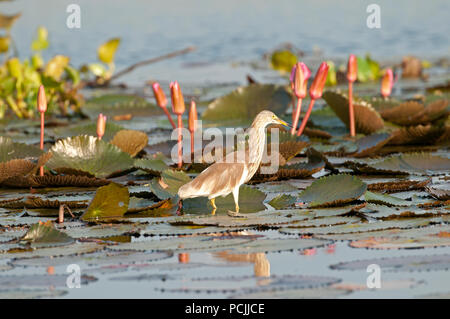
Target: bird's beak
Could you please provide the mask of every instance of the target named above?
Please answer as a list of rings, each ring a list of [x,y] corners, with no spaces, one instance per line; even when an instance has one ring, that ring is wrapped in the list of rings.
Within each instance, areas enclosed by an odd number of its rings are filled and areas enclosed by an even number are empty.
[[[277,122],[282,125],[287,127],[291,127],[291,125],[290,125],[286,122],[278,118],[277,117]]]

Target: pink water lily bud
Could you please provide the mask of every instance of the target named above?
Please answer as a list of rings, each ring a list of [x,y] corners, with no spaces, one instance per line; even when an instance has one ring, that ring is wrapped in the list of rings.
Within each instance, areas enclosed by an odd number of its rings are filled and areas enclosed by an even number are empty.
[[[40,113],[42,113],[46,112],[47,108],[47,103],[44,86],[42,85],[41,84],[38,91],[37,100],[37,108]]]
[[[107,117],[101,113],[100,113],[98,117],[97,124],[97,135],[100,140],[101,140],[105,133],[106,125],[106,123]]]
[[[196,105],[195,101],[191,101],[191,104],[189,114],[189,121],[188,123],[189,127],[189,131],[192,133],[196,131],[197,127],[197,122],[198,116],[197,112]]]
[[[357,59],[355,55],[351,54],[349,57],[347,69],[347,78],[349,82],[353,82],[356,81],[357,77]]]
[[[386,70],[381,82],[381,95],[386,98],[387,97],[391,94],[394,81],[393,78],[393,74],[392,69],[388,69]]]
[[[153,83],[152,87],[154,94],[155,99],[159,107],[164,108],[167,106],[167,99],[164,93],[164,92],[160,86],[159,83],[155,82],[156,83]]]
[[[185,109],[185,104],[183,95],[180,87],[177,81],[170,83],[170,87],[172,104],[172,109],[173,113],[177,115],[181,115],[184,113]]]
[[[326,81],[329,67],[327,63],[326,62],[322,62],[317,71],[314,79],[309,91],[311,99],[317,99],[321,98]]]
[[[302,62],[295,64],[294,76],[293,78],[294,88],[294,92],[298,99],[299,98],[305,98],[307,94],[307,82],[311,74],[311,73],[307,66]]]

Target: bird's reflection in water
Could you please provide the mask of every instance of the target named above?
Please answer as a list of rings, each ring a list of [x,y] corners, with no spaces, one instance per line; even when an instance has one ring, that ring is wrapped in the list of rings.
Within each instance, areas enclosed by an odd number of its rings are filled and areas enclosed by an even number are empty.
[[[215,257],[225,260],[228,262],[254,263],[254,273],[255,277],[266,278],[270,277],[270,263],[267,258],[265,253],[259,253],[239,254],[231,253],[228,251],[224,251],[215,253],[214,254]]]

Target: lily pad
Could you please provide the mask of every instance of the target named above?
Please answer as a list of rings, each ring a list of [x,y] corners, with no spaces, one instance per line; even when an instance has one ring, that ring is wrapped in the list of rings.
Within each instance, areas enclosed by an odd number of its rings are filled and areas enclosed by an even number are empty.
[[[368,202],[390,206],[408,206],[412,205],[412,202],[408,201],[392,196],[385,194],[375,193],[367,190],[364,196],[366,201]]]
[[[265,209],[263,202],[266,198],[266,194],[255,188],[244,185],[241,185],[239,192],[239,200],[240,212],[245,214],[252,213]],[[183,200],[183,211],[190,214],[209,213],[213,210],[209,200],[205,197],[187,199]],[[218,197],[216,200],[216,205],[217,207],[216,214],[226,213],[226,212],[235,210],[235,205],[233,195],[230,194],[224,197]]]
[[[0,163],[6,162],[15,159],[36,159],[40,157],[44,152],[37,147],[28,145],[23,143],[19,143],[13,142],[11,138],[7,137],[0,136]]]
[[[112,139],[110,143],[117,146],[118,148],[134,157],[148,144],[148,136],[143,132],[132,130],[122,130],[117,132],[113,139]]]
[[[202,119],[212,121],[235,120],[252,120],[261,110],[270,110],[277,114],[284,112],[291,102],[291,96],[285,87],[271,84],[251,84],[251,85],[237,88],[236,90],[225,96],[221,97],[210,103],[207,109],[203,114]]]
[[[97,136],[97,125],[95,121],[90,122],[92,123],[73,126],[56,128],[53,129],[53,135],[59,139],[63,138],[76,136],[80,135],[84,135]],[[108,142],[115,136],[115,134],[123,129],[123,127],[117,124],[107,121],[105,129],[105,133],[101,140]]]
[[[59,140],[51,149],[53,156],[47,163],[47,167],[59,172],[64,173],[84,172],[85,174],[89,174],[99,178],[103,178],[111,176],[130,169],[133,165],[133,160],[128,153],[122,152],[119,148],[104,141],[91,136],[83,135]]]
[[[208,237],[203,236],[199,237],[191,237],[175,238],[156,240],[147,240],[122,244],[115,246],[111,246],[110,249],[122,251],[122,250],[145,251],[171,251],[175,252],[188,251],[197,251],[214,250],[218,249],[222,250],[227,249],[231,249],[237,245],[251,241],[252,239],[239,237],[241,238],[213,237]]]
[[[368,265],[375,264],[379,265],[384,271],[418,271],[445,270],[450,269],[450,255],[446,254],[441,255],[410,256],[382,258],[371,259],[349,262],[345,262],[329,266],[331,269],[342,270],[366,270]]]
[[[296,200],[296,197],[290,195],[282,194],[274,198],[269,202],[269,206],[270,205],[276,209],[281,209],[290,206],[294,204]]]
[[[23,288],[40,288],[44,287],[65,288],[67,287],[67,275],[59,275],[25,274],[27,275],[0,276],[0,285],[2,289]],[[95,277],[82,275],[80,284],[83,286],[88,284],[97,280]]]
[[[445,136],[446,131],[446,127],[439,125],[430,124],[428,125],[419,125],[415,126],[403,127],[399,129],[394,131],[388,145],[430,145],[436,142],[441,140],[441,137]]]
[[[385,145],[389,142],[391,138],[391,134],[387,133],[375,133],[377,134],[372,134],[364,137],[357,140],[356,143],[358,150],[355,154],[351,154],[355,157],[366,157],[374,154]]]
[[[333,175],[321,178],[315,181],[308,187],[304,191],[299,194],[299,201],[307,202],[309,207],[320,207],[341,205],[358,199],[366,191],[367,186],[363,181],[356,177],[344,174],[340,175]]]
[[[187,174],[182,171],[178,171],[170,169],[162,171],[160,178],[156,178],[151,181],[150,185],[150,189],[159,199],[163,200],[171,198],[177,196],[178,190],[181,186],[187,183],[191,180]]]
[[[134,163],[134,167],[155,175],[160,175],[160,173],[168,169],[169,169],[169,167],[162,159],[152,158],[146,158],[142,159],[136,159]]]
[[[409,154],[404,154],[397,156],[392,156],[374,164],[371,164],[372,167],[378,170],[389,171],[400,171],[412,173],[427,174],[436,174],[445,173],[450,170],[450,159],[438,156],[432,155],[428,153],[411,153]]]
[[[266,252],[266,253],[271,252],[290,251],[308,249],[316,248],[325,246],[332,243],[331,241],[326,241],[318,239],[303,239],[297,238],[295,239],[260,239],[243,244],[236,247],[231,253],[234,254],[244,254]]]
[[[389,193],[396,192],[416,190],[421,190],[425,189],[426,185],[430,183],[432,179],[426,179],[424,180],[414,181],[408,180],[404,180],[388,182],[384,182],[374,183],[368,184],[368,191],[381,191]]]
[[[95,220],[122,217],[126,212],[128,208],[129,200],[129,193],[127,188],[118,184],[114,183],[110,183],[109,185],[105,186],[99,188],[89,206],[85,212],[81,217],[82,220]]]
[[[46,175],[42,176],[34,175],[30,175],[26,176],[17,176],[11,177],[1,182],[3,186],[13,188],[27,188],[31,187],[35,188],[52,187],[66,187],[70,186],[75,187],[97,187],[106,185],[110,183],[109,180],[86,176],[70,175]]]
[[[53,246],[62,245],[67,245],[73,243],[74,239],[62,232],[54,228],[51,222],[49,223],[38,223],[30,227],[29,231],[20,239],[23,241],[30,242],[32,246],[37,247]]]
[[[355,120],[355,128],[357,133],[371,134],[383,128],[384,126],[384,121],[376,110],[367,102],[361,99],[354,98],[353,104]],[[323,98],[347,127],[349,127],[349,107],[348,98],[346,95],[339,92],[327,91],[323,93]]]
[[[149,103],[143,98],[135,95],[117,94],[109,94],[100,96],[89,99],[82,108],[82,112],[87,115],[91,120],[96,119],[99,113],[102,113],[111,119],[117,116],[129,115],[134,116],[146,116],[163,115],[163,111],[154,104]]]
[[[250,276],[221,277],[203,278],[194,278],[180,288],[165,288],[164,291],[177,292],[211,292],[234,293],[242,293],[263,292],[268,291],[272,292],[277,291],[281,291],[293,289],[305,289],[328,286],[332,284],[340,282],[341,280],[337,278],[318,276],[288,275],[280,276],[273,275],[267,278],[262,278]]]
[[[368,223],[355,223],[325,227],[296,228],[283,228],[278,231],[284,234],[291,234],[306,235],[311,234],[315,235],[338,234],[351,233],[368,232],[380,230],[399,228],[416,228],[425,226],[433,222],[428,218],[404,218],[404,219],[384,221],[380,221]]]

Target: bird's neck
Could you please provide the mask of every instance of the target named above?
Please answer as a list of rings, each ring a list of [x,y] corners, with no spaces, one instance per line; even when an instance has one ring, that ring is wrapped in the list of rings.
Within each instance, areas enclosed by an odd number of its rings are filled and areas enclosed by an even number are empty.
[[[262,160],[266,138],[265,127],[260,127],[256,128],[252,127],[250,131],[248,143],[249,149],[249,169],[251,177],[257,170]]]

